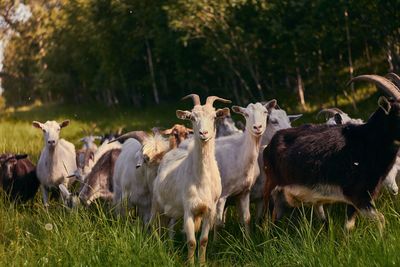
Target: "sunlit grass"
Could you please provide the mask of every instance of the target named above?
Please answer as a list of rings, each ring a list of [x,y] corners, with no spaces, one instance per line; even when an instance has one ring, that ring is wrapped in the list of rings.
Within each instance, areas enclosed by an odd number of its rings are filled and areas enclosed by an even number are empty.
[[[185,238],[179,229],[173,246],[165,237],[159,238],[157,234],[146,231],[141,223],[131,216],[124,219],[113,216],[106,205],[99,203],[88,209],[67,210],[58,202],[53,202],[48,212],[42,206],[39,193],[34,203],[21,206],[12,205],[3,195],[0,200],[0,266],[144,266],[185,266],[186,255]],[[284,220],[275,226],[267,222],[261,226],[253,226],[253,232],[250,238],[245,237],[236,217],[234,209],[230,208],[226,227],[219,232],[220,238],[214,242],[211,233],[207,257],[209,266],[384,266],[399,266],[400,260],[400,200],[385,193],[377,201],[376,206],[387,218],[385,233],[380,237],[376,224],[364,218],[358,219],[356,231],[350,233],[344,232],[345,208],[340,204],[327,207],[329,225],[322,224],[313,214],[311,208],[306,207],[288,212]],[[183,109],[190,105],[178,103],[174,105],[155,107],[142,110],[95,107],[90,108],[52,105],[48,106],[36,106],[3,114],[0,124],[0,151],[29,153],[31,160],[36,162],[43,144],[42,132],[31,126],[32,120],[44,121],[48,119],[62,120],[71,119],[71,125],[62,130],[62,136],[78,145],[83,129],[90,129],[96,124],[95,133],[101,133],[122,127],[127,130],[140,129],[148,130],[154,126],[167,127],[179,121],[175,117],[175,109],[179,108]],[[376,109],[375,89],[368,87],[356,92],[360,113],[353,113],[350,103],[342,96],[338,99],[342,109],[352,114],[358,114],[365,119]],[[314,108],[298,123],[315,122],[315,113],[318,109]],[[325,107],[332,106],[331,98],[321,104]],[[284,107],[286,99],[278,97]]]

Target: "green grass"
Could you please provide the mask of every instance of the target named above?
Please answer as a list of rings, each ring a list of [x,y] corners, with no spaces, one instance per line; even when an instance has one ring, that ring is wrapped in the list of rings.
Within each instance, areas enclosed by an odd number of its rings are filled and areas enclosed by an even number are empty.
[[[34,204],[15,206],[2,195],[0,201],[0,266],[148,266],[185,266],[186,250],[183,234],[178,233],[176,240],[172,243],[165,238],[145,231],[141,223],[132,216],[124,219],[113,217],[106,204],[99,203],[88,209],[67,210],[55,200],[48,211],[42,208],[40,194],[37,194]],[[385,215],[387,222],[383,236],[379,235],[376,224],[362,218],[358,220],[356,231],[348,233],[343,230],[345,209],[340,203],[327,208],[330,220],[328,227],[313,217],[311,208],[297,209],[287,215],[284,220],[274,227],[267,223],[259,227],[253,226],[252,238],[245,238],[239,226],[233,209],[229,210],[227,227],[220,232],[220,239],[214,242],[211,235],[207,257],[209,266],[383,266],[399,266],[400,260],[400,200],[384,192],[375,205]],[[58,106],[54,105],[25,108],[4,113],[0,123],[0,152],[27,152],[33,161],[37,161],[43,141],[41,132],[31,126],[32,120],[46,121],[48,119],[60,120],[69,118],[73,123],[62,131],[62,136],[78,145],[83,129],[89,129],[96,123],[96,134],[123,127],[127,130],[140,129],[149,129],[154,126],[166,127],[178,122],[174,114],[176,108],[189,108],[188,104],[175,103],[168,106],[162,106],[144,110],[136,110],[125,108]],[[366,119],[376,108],[376,99],[375,90],[367,88],[358,98],[359,113],[352,112],[351,106],[344,98],[340,98],[341,107],[352,115]],[[311,109],[299,123],[314,122],[317,105],[310,105]],[[333,106],[330,98],[322,106]],[[278,98],[286,109],[284,98]]]

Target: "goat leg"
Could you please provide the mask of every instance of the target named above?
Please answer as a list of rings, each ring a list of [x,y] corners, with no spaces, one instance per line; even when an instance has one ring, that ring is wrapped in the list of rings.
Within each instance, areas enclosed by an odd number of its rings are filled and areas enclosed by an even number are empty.
[[[48,200],[48,189],[43,185],[39,186],[41,187],[41,189],[43,197],[43,203],[45,208],[48,208],[49,207]]]

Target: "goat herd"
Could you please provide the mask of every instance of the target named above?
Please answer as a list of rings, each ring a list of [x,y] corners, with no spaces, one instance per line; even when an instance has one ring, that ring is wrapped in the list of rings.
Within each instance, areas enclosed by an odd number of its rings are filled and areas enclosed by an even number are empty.
[[[4,154],[0,156],[2,186],[11,199],[24,202],[33,198],[40,185],[43,196],[44,205],[48,207],[48,190],[57,187],[65,206],[75,206],[79,204],[89,205],[98,197],[112,202],[116,212],[122,215],[134,205],[138,216],[147,225],[154,225],[155,218],[159,218],[160,225],[168,228],[172,238],[176,221],[182,218],[187,240],[189,261],[193,264],[196,247],[195,232],[201,227],[199,262],[205,262],[209,230],[214,228],[214,236],[225,223],[227,204],[234,200],[240,220],[247,234],[249,232],[250,216],[250,202],[255,204],[255,220],[260,223],[267,209],[272,212],[272,221],[279,220],[283,215],[285,206],[295,207],[304,203],[314,205],[319,218],[326,220],[323,205],[335,202],[347,203],[347,217],[345,227],[350,230],[355,226],[356,214],[362,214],[377,221],[381,231],[384,226],[384,217],[372,204],[382,183],[393,194],[399,193],[396,182],[397,168],[397,155],[400,145],[400,77],[392,72],[385,77],[374,75],[362,75],[350,80],[374,82],[388,97],[380,96],[378,103],[379,107],[366,122],[353,119],[338,109],[326,109],[319,112],[329,114],[329,120],[323,125],[307,124],[292,128],[290,123],[302,115],[287,115],[285,111],[279,108],[275,99],[265,103],[250,104],[246,107],[233,106],[231,111],[243,115],[246,121],[244,130],[239,130],[232,121],[229,108],[215,109],[212,104],[216,101],[227,103],[231,101],[210,95],[203,106],[198,95],[192,94],[183,99],[193,99],[194,106],[191,111],[176,110],[176,114],[179,119],[191,121],[193,130],[177,124],[170,129],[162,131],[155,129],[152,134],[141,131],[136,131],[106,140],[98,148],[93,141],[98,137],[88,136],[82,139],[84,147],[76,152],[73,144],[59,137],[61,129],[69,124],[68,120],[61,123],[50,121],[43,123],[34,121],[33,126],[43,131],[45,144],[36,167],[27,159],[27,155]],[[70,193],[71,183],[78,181],[82,184],[78,193]]]

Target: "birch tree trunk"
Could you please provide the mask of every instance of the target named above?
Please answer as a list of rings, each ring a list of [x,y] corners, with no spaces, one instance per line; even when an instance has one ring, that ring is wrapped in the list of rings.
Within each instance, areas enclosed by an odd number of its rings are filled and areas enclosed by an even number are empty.
[[[304,111],[306,108],[304,93],[304,87],[301,74],[300,69],[299,67],[296,67],[297,85],[297,90],[299,98],[300,103]]]
[[[155,79],[154,69],[152,55],[150,46],[147,38],[146,37],[145,41],[147,53],[148,64],[152,82],[153,94],[155,103],[158,104],[159,104],[159,97],[157,85]]]

